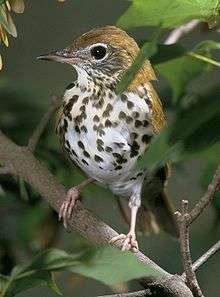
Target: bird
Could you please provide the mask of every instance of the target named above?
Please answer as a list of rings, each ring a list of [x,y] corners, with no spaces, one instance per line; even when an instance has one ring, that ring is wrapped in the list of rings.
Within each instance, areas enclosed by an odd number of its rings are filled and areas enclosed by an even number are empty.
[[[138,247],[136,227],[143,233],[157,233],[162,229],[174,236],[178,236],[174,214],[175,210],[172,202],[166,194],[167,181],[170,174],[169,163],[157,170],[153,175],[148,174],[148,170],[139,168],[137,162],[147,150],[151,141],[166,125],[166,121],[162,104],[151,82],[157,79],[150,61],[146,60],[126,90],[118,95],[116,91],[116,87],[141,50],[135,40],[123,30],[115,26],[108,25],[101,27],[95,28],[83,34],[74,40],[70,46],[39,56],[39,60],[55,61],[72,65],[77,74],[77,79],[66,87],[61,106],[57,112],[56,131],[62,147],[70,160],[83,171],[87,178],[79,185],[69,189],[60,209],[59,218],[63,220],[64,226],[67,227],[77,200],[80,196],[80,191],[89,183],[94,182],[108,189],[118,197],[118,202],[123,215],[130,225],[129,232],[125,234],[120,234],[110,240],[111,244],[122,240],[122,250],[138,251]]]

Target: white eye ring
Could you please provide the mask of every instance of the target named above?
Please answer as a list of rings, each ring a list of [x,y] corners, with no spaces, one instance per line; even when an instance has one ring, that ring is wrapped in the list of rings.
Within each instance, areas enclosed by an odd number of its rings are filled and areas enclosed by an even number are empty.
[[[107,56],[108,52],[107,54],[107,48],[108,48],[106,44],[102,43],[98,43],[94,44],[89,47],[89,52],[90,50],[91,55],[95,61],[100,61],[104,60]]]

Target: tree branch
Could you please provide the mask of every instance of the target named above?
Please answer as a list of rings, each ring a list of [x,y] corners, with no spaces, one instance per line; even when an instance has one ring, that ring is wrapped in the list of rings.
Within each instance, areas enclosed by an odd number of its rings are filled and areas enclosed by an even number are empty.
[[[66,193],[65,189],[57,180],[33,155],[28,148],[18,146],[9,139],[0,131],[0,161],[6,166],[13,166],[16,175],[22,178],[28,183],[44,198],[45,198],[52,208],[58,212]],[[73,215],[70,221],[70,229],[73,229],[77,231],[95,245],[100,244],[107,244],[112,237],[118,235],[118,233],[86,209],[79,200],[74,208]],[[153,290],[163,292],[164,296],[183,297],[192,297],[193,295],[180,276],[172,275],[167,272],[146,256],[140,252],[134,253],[140,261],[141,261],[146,265],[151,265],[154,269],[164,276],[145,280],[145,285]],[[118,242],[115,246],[120,247],[122,243]]]
[[[192,224],[195,219],[202,214],[202,213],[208,206],[211,202],[214,196],[214,194],[218,189],[220,186],[220,166],[219,166],[216,171],[211,182],[208,187],[208,188],[206,192],[199,201],[194,207],[188,215],[187,223],[188,225]]]
[[[170,32],[170,33],[164,42],[164,44],[168,44],[167,45],[175,43],[181,38],[183,37],[192,31],[200,22],[199,20],[193,20],[177,28]]]
[[[30,138],[28,142],[28,147],[31,152],[34,152],[39,141],[51,117],[59,106],[61,102],[61,97],[57,96],[52,96],[52,101],[51,99],[52,104],[51,104],[49,109],[48,110],[44,115],[37,126],[35,130]]]
[[[140,291],[133,292],[127,293],[122,293],[110,295],[98,296],[96,297],[143,297],[152,296],[152,293],[148,290],[142,290]]]
[[[180,246],[182,262],[185,273],[186,280],[189,287],[193,293],[194,297],[203,297],[202,291],[201,290],[197,281],[196,275],[193,269],[192,261],[191,257],[189,241],[189,227],[187,223],[188,215],[188,201],[186,200],[182,200],[181,212],[177,212],[175,213],[176,215],[180,233]]]
[[[195,271],[199,269],[202,265],[208,261],[208,259],[220,250],[220,240],[215,244],[207,251],[198,259],[192,264],[193,271]],[[185,278],[185,273],[181,276]]]

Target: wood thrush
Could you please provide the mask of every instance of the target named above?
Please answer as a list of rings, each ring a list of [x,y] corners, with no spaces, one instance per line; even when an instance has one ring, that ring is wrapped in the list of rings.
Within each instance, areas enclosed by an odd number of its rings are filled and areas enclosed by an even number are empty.
[[[77,72],[78,76],[77,80],[68,86],[63,97],[63,103],[58,113],[56,130],[63,148],[73,162],[82,169],[89,179],[80,185],[69,190],[60,210],[60,218],[62,217],[66,226],[81,188],[93,180],[99,184],[110,189],[115,194],[120,197],[120,206],[123,213],[130,222],[130,229],[127,235],[121,234],[110,241],[123,240],[122,250],[138,249],[135,231],[136,221],[140,231],[158,233],[161,228],[174,235],[176,234],[176,224],[173,216],[174,210],[165,193],[165,187],[168,173],[167,166],[157,171],[154,177],[149,178],[147,173],[137,168],[137,160],[146,150],[152,137],[160,131],[165,124],[165,118],[160,100],[150,81],[155,80],[155,75],[149,61],[146,61],[127,90],[120,95],[116,95],[115,90],[116,86],[139,52],[139,48],[135,40],[122,30],[113,26],[107,26],[91,30],[78,38],[67,48],[38,57],[39,59],[55,61],[72,65]]]

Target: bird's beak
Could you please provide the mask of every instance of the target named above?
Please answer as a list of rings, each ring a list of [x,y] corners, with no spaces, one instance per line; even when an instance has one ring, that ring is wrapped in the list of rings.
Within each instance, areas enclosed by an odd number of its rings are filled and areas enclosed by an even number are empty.
[[[75,64],[77,58],[75,53],[74,52],[70,52],[68,49],[64,49],[62,50],[54,51],[47,54],[41,55],[37,57],[37,60],[41,60],[52,61],[63,63],[71,64]]]

